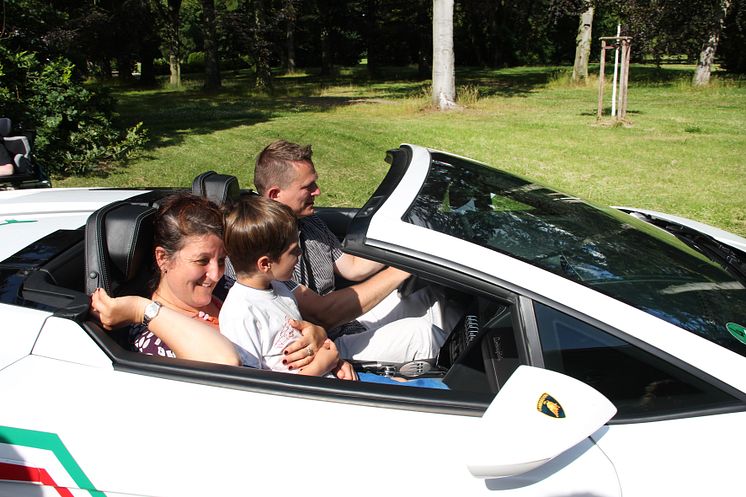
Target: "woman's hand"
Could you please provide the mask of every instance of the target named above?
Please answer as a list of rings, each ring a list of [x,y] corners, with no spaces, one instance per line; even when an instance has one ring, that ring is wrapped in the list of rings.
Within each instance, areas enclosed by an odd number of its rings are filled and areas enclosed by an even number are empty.
[[[91,312],[102,324],[105,329],[110,330],[125,325],[142,322],[142,315],[145,307],[149,301],[143,297],[135,296],[126,296],[113,298],[109,296],[103,288],[97,288],[91,296]]]
[[[302,337],[291,344],[284,350],[285,356],[283,363],[287,365],[290,369],[300,369],[306,366],[312,362],[317,352],[323,347],[327,337],[325,330],[321,327],[306,321],[289,320],[289,324],[301,332]]]
[[[299,371],[299,374],[314,376],[324,376],[335,368],[338,364],[340,360],[338,351],[335,344],[331,340],[327,339],[319,350],[315,354],[310,364]]]

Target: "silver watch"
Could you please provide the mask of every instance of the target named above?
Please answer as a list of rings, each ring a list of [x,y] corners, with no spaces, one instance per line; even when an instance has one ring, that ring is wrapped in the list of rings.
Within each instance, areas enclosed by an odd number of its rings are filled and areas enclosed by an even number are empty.
[[[146,306],[144,310],[143,319],[142,323],[147,326],[151,320],[155,318],[158,314],[162,306],[160,302],[156,301],[152,301]]]

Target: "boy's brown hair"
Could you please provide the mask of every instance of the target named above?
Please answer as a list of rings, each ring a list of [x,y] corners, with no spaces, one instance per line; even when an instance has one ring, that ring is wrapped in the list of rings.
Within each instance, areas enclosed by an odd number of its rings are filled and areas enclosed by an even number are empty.
[[[277,260],[281,255],[298,237],[297,220],[290,208],[279,202],[256,195],[248,195],[243,197],[231,207],[225,218],[225,232],[224,239],[226,251],[234,268],[239,275],[251,274],[256,271],[256,263],[260,257],[267,256],[273,260]]]

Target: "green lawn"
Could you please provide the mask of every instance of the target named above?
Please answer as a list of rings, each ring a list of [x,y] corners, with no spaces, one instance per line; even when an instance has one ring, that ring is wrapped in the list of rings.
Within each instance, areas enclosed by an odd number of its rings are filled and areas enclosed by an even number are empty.
[[[264,145],[278,137],[313,145],[322,190],[321,205],[361,206],[387,171],[384,152],[403,143],[415,143],[467,156],[604,205],[627,205],[664,211],[702,221],[746,236],[746,80],[717,76],[709,89],[693,89],[689,84],[693,67],[680,65],[657,69],[651,66],[631,67],[627,126],[615,126],[606,119],[596,122],[597,85],[573,86],[566,83],[565,68],[546,67],[493,70],[463,70],[456,78],[466,105],[459,110],[443,113],[431,110],[427,97],[428,82],[415,79],[412,69],[389,69],[387,80],[369,81],[360,68],[342,70],[334,80],[305,75],[277,78],[273,96],[251,92],[251,79],[244,73],[225,75],[225,91],[210,96],[201,93],[195,80],[180,90],[119,91],[120,113],[127,122],[143,121],[151,136],[150,148],[128,165],[105,176],[56,180],[55,186],[187,186],[197,173],[211,169],[238,176],[243,186],[251,186],[253,158]]]

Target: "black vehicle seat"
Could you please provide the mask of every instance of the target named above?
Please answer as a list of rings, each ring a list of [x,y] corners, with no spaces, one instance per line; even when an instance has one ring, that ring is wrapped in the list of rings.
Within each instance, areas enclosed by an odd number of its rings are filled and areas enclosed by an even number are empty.
[[[192,193],[196,195],[205,197],[215,203],[221,206],[229,204],[237,200],[240,196],[241,192],[238,180],[235,176],[229,175],[219,174],[214,171],[208,171],[199,175],[193,180],[192,187]]]
[[[153,244],[154,230],[153,221],[157,211],[154,207],[120,201],[108,205],[91,214],[87,221],[85,229],[85,292],[90,295],[97,288],[103,288],[110,296],[135,295],[150,297],[147,284],[153,270]]]

